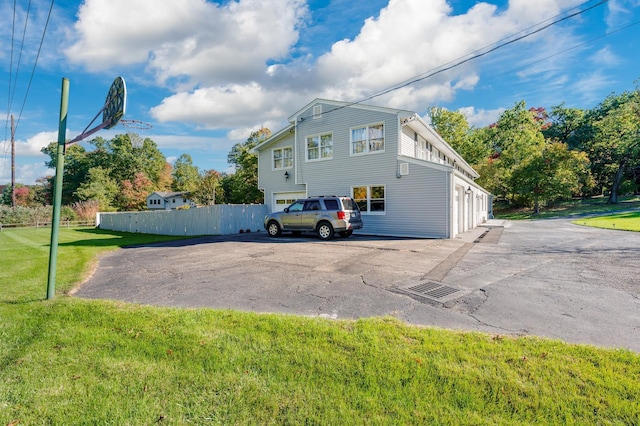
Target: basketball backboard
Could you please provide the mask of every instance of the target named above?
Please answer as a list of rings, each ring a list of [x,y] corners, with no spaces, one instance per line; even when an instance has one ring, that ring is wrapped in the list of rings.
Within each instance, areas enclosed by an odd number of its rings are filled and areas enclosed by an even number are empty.
[[[126,85],[124,79],[121,77],[116,77],[109,90],[105,103],[105,107],[103,113],[103,123],[109,123],[103,128],[109,129],[115,126],[124,115],[126,111]]]

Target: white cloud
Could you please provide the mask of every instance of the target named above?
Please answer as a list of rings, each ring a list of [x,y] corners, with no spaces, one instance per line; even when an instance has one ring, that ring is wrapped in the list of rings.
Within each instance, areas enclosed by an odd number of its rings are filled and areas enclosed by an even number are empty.
[[[174,79],[187,87],[219,84],[231,81],[250,82],[264,73],[265,63],[269,60],[286,58],[298,38],[297,27],[307,10],[303,0],[249,0],[231,1],[221,5],[202,0],[140,0],[133,2],[126,0],[87,0],[80,8],[78,21],[75,26],[78,39],[66,52],[70,61],[82,64],[90,70],[102,70],[122,65],[147,64],[147,68],[161,84]]]
[[[34,163],[22,164],[16,166],[16,182],[21,183],[25,185],[34,185],[36,182],[36,180],[44,177],[51,176],[55,175],[55,170],[47,168],[44,164],[44,162],[38,162]]]
[[[497,122],[500,116],[506,109],[504,108],[499,108],[491,110],[486,110],[482,109],[476,110],[476,108],[472,106],[460,108],[457,110],[467,118],[467,121],[471,126],[479,128],[481,127],[485,127],[493,123]]]
[[[600,66],[611,67],[618,66],[622,62],[622,58],[615,54],[609,46],[606,46],[595,53],[590,59],[596,66]]]
[[[41,149],[47,146],[52,142],[56,142],[58,139],[58,131],[50,131],[48,132],[41,132],[36,134],[25,141],[16,141],[16,155],[31,157],[39,157],[48,158],[47,154],[42,154]]]
[[[640,0],[610,0],[607,2],[608,8],[607,24],[610,28],[614,28],[627,22],[633,17],[633,9],[640,7]]]
[[[68,58],[91,69],[102,69],[120,65],[145,65],[146,72],[159,83],[169,85],[175,93],[150,110],[153,117],[160,122],[191,123],[198,128],[215,129],[231,129],[229,135],[238,135],[268,122],[277,123],[315,97],[343,100],[356,100],[415,77],[423,77],[445,65],[579,4],[582,0],[511,0],[505,8],[480,1],[463,14],[454,15],[447,0],[390,0],[377,16],[367,19],[355,38],[335,41],[321,56],[295,57],[295,52],[305,51],[305,47],[296,44],[310,17],[304,0],[240,0],[218,4],[201,0],[165,0],[160,8],[156,0],[87,0],[81,7],[75,27],[78,39],[67,51]],[[459,90],[474,90],[480,80],[479,61],[473,61],[367,102],[420,111],[431,105],[453,100]],[[556,46],[561,46],[558,37],[571,37],[561,31],[548,30],[525,42],[529,53],[522,55],[522,45],[509,54],[530,60],[539,51],[549,52],[549,46],[540,39],[556,37]],[[543,69],[532,69],[520,76],[525,79],[532,74],[553,71],[548,65]]]
[[[594,104],[603,100],[601,93],[602,93],[603,88],[609,87],[611,83],[611,76],[605,72],[599,70],[595,70],[581,77],[571,85],[571,90],[580,95],[581,98],[587,105]]]
[[[186,151],[199,150],[211,151],[216,150],[228,150],[232,145],[227,139],[201,136],[183,135],[148,135],[148,137],[154,141],[160,149],[170,149]]]

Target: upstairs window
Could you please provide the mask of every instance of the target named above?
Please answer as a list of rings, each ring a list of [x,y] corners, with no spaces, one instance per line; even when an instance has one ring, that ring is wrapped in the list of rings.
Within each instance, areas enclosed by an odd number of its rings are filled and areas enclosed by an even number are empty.
[[[376,125],[371,125],[353,128],[351,130],[351,154],[363,154],[377,152],[383,152],[385,148],[384,146],[385,142],[384,133],[384,124],[374,124]]]
[[[415,157],[419,159],[425,160],[429,160],[430,158],[430,153],[428,149],[428,144],[426,140],[419,136],[417,136],[415,144]]]
[[[273,169],[282,169],[289,168],[293,167],[293,147],[285,147],[283,148],[273,149]]]
[[[332,134],[322,134],[310,136],[307,136],[306,141],[306,145],[307,161],[313,161],[327,159],[331,159],[333,155],[333,149]]]

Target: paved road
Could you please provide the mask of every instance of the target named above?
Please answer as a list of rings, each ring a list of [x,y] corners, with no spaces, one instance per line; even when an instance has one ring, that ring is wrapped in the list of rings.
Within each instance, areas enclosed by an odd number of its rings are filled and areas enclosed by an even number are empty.
[[[334,318],[354,318],[389,315],[414,324],[505,334],[544,336],[571,342],[640,350],[640,233],[602,230],[573,225],[567,218],[535,221],[489,223],[505,227],[479,228],[452,240],[397,239],[359,236],[322,243],[313,236],[270,238],[263,232],[222,237],[206,237],[151,246],[127,248],[103,256],[94,275],[75,292],[77,297],[113,299],[145,304],[180,307],[205,307],[307,315]]]

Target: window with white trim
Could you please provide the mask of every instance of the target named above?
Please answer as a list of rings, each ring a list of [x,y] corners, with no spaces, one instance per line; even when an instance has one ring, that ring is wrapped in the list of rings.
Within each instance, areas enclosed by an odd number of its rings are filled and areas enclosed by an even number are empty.
[[[417,139],[415,143],[416,144],[415,149],[415,157],[419,159],[425,160],[429,160],[430,158],[430,153],[428,149],[428,144],[426,140],[420,136],[417,136]]]
[[[309,136],[306,137],[306,157],[307,161],[314,161],[318,160],[331,159],[333,155],[333,144],[331,132],[326,134],[321,134]]]
[[[358,205],[362,213],[369,214],[384,214],[386,210],[386,191],[384,185],[371,185],[369,186],[358,186],[352,187],[352,198]]]
[[[284,147],[282,148],[278,148],[273,150],[273,169],[282,169],[289,168],[293,167],[293,147]]]
[[[353,155],[370,153],[375,152],[383,152],[385,148],[384,145],[385,140],[384,129],[384,123],[377,124],[351,128],[351,154]]]

